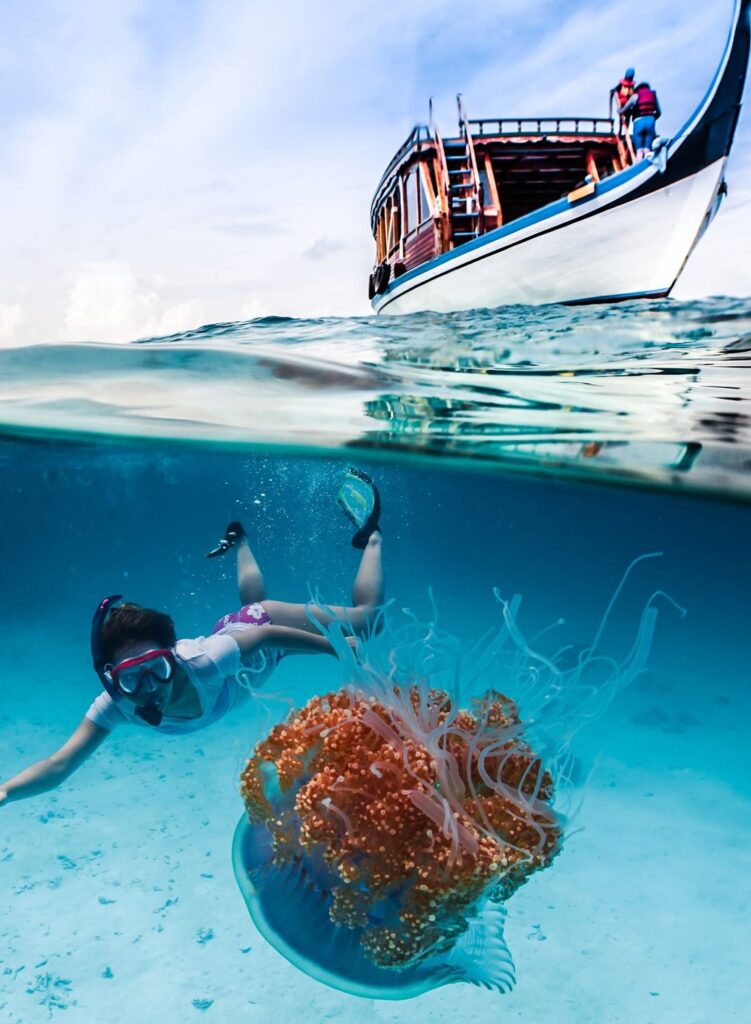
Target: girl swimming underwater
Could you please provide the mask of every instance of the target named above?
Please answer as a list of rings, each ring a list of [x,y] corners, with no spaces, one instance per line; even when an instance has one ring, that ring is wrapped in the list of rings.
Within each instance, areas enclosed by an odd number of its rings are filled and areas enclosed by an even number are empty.
[[[349,624],[354,635],[348,639],[351,644],[373,624],[375,609],[383,602],[383,575],[379,526],[380,498],[373,482],[364,472],[350,469],[336,500],[357,529],[352,544],[363,552],[353,586],[351,607],[324,607],[266,599],[264,580],[241,522],[231,523],[220,543],[206,557],[220,557],[234,547],[237,558],[237,577],[241,608],[220,618],[209,636],[178,640],[170,615],[129,603],[117,604],[120,595],[106,598],[98,606],[92,626],[92,651],[94,666],[105,689],[90,706],[80,724],[60,749],[0,785],[0,805],[48,791],[61,783],[97,749],[115,727],[124,723],[153,728],[163,733],[184,734],[206,728],[249,699],[253,691],[263,684],[285,654],[335,653],[332,643],[318,630],[336,620]]]

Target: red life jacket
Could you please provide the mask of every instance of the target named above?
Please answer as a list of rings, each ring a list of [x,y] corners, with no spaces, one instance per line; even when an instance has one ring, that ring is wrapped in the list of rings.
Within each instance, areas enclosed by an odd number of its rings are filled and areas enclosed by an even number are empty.
[[[628,100],[634,92],[634,79],[624,79],[626,78],[620,80],[616,93],[619,106],[623,106]]]
[[[637,90],[637,100],[635,112],[635,117],[654,116],[657,114],[657,96],[655,91],[649,88],[643,87]]]

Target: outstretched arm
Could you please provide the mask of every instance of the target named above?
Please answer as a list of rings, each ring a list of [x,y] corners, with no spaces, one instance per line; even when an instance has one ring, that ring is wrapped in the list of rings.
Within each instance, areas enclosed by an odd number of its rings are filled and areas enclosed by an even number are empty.
[[[298,628],[268,624],[232,634],[244,656],[266,647],[276,648],[291,653],[323,653],[335,655],[335,649],[326,637]]]
[[[0,805],[33,796],[48,791],[61,783],[81,765],[100,745],[108,735],[108,731],[96,725],[85,717],[75,731],[61,748],[50,756],[26,768],[6,782],[0,784]]]

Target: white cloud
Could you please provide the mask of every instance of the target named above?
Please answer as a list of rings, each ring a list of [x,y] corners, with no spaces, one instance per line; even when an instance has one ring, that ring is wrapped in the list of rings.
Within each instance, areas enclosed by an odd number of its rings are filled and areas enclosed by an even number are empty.
[[[203,320],[199,312],[199,305],[195,302],[189,300],[169,306],[163,310],[155,326],[149,326],[142,336],[157,336],[175,334],[201,326]]]
[[[344,244],[341,240],[327,237],[319,237],[302,253],[306,258],[314,260],[322,260],[339,251],[344,248]]]
[[[18,340],[18,330],[24,319],[24,312],[22,308],[19,304],[6,305],[0,303],[0,343],[12,343]]]
[[[121,263],[98,263],[83,267],[70,290],[68,306],[64,317],[66,337],[70,340],[93,340],[105,342],[123,342],[138,338],[176,333],[201,325],[196,305],[189,301],[168,305],[155,289],[139,281],[131,267]]]
[[[718,58],[733,4],[652,0],[647,35],[629,0],[573,0],[563,7],[554,0],[464,0],[382,0],[375,20],[371,0],[332,0],[325,17],[305,0],[271,8],[241,0],[194,0],[162,9],[151,0],[114,0],[104,5],[82,1],[41,17],[33,4],[11,5],[2,12],[2,29],[15,42],[0,64],[0,114],[4,124],[0,185],[4,206],[0,301],[24,308],[23,337],[31,342],[88,337],[113,340],[242,317],[246,310],[286,315],[361,314],[368,311],[366,290],[373,249],[368,216],[372,190],[393,151],[414,122],[424,118],[431,93],[445,132],[454,122],[453,94],[462,89],[470,116],[602,110],[608,88],[629,62],[650,75],[661,93],[667,129],[676,127],[702,93]],[[729,201],[689,264],[692,294],[721,290],[728,273],[733,204]],[[745,111],[730,171],[731,199],[751,183]],[[734,289],[751,292],[751,271],[738,265],[733,271]],[[749,215],[743,208],[733,213],[745,228]]]
[[[257,297],[248,300],[241,305],[239,311],[238,319],[243,320],[251,320],[271,315],[271,310]]]

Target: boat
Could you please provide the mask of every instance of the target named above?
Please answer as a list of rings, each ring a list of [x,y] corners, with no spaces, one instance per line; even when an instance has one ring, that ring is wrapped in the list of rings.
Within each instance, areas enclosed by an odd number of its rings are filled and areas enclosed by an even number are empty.
[[[369,282],[369,296],[377,313],[448,312],[510,304],[601,303],[669,296],[692,251],[717,212],[727,189],[725,170],[738,120],[749,58],[751,0],[736,0],[730,34],[714,79],[696,110],[673,139],[658,139],[646,155],[637,155],[619,117],[494,118],[468,119],[458,96],[458,135],[443,138],[433,120],[416,126],[391,160],[377,188],[371,206],[371,225],[376,244],[376,260]]]

